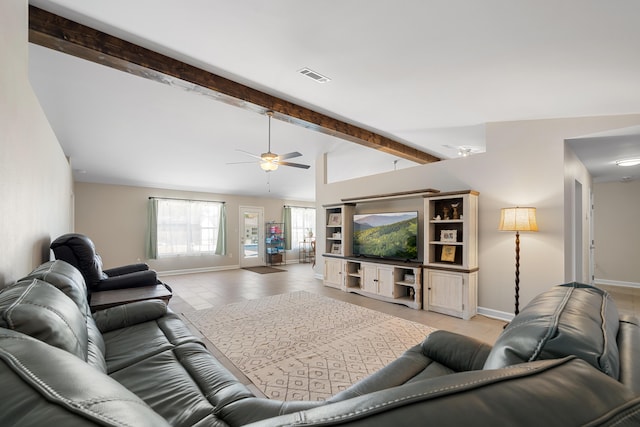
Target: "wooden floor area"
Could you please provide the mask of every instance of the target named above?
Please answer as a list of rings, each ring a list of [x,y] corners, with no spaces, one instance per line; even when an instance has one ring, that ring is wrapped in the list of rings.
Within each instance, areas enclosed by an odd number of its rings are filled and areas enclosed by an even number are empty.
[[[467,321],[453,317],[436,313],[412,309],[401,305],[384,302],[324,286],[321,280],[314,277],[314,272],[310,264],[291,264],[279,267],[286,271],[276,273],[262,274],[240,269],[162,277],[162,280],[173,288],[174,296],[170,302],[170,307],[178,313],[187,311],[203,309],[218,305],[223,305],[241,301],[303,290],[351,303],[440,329],[448,330],[473,337],[492,345],[503,329],[505,322],[478,315]]]

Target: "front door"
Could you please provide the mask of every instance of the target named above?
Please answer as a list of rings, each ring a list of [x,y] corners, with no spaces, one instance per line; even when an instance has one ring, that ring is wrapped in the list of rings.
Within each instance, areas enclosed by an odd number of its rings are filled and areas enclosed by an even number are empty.
[[[260,266],[265,265],[264,256],[264,209],[261,207],[254,207],[240,206],[239,210],[240,214],[239,223],[239,249],[240,253],[239,258],[239,265],[242,267]]]

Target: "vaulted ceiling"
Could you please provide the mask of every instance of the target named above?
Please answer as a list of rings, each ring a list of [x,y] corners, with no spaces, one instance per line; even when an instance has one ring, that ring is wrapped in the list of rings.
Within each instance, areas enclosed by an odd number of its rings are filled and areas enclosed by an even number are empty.
[[[231,2],[203,0],[186,3],[148,0],[127,1],[31,0],[34,6],[97,31],[84,41],[110,51],[109,55],[95,55],[94,60],[113,66],[113,58],[133,47],[129,63],[136,63],[136,46],[175,61],[178,77],[157,67],[152,71],[125,65],[127,73],[62,53],[71,51],[68,32],[51,45],[31,34],[30,77],[35,91],[76,173],[76,180],[313,200],[316,158],[326,152],[337,161],[330,175],[337,180],[455,156],[461,151],[484,151],[484,123],[498,121],[640,113],[640,32],[636,23],[640,5],[636,0],[621,0],[615,4],[594,0],[537,1],[467,0],[343,1],[323,9],[318,4],[289,0]],[[303,155],[294,161],[312,165],[310,170],[283,167],[267,174],[255,164],[227,164],[254,160],[237,149],[259,154],[267,150],[267,110],[277,111],[272,126],[272,152],[300,151]],[[621,135],[579,136],[571,145],[578,154],[595,138],[606,138],[613,144]],[[297,72],[305,66],[332,79],[320,84]],[[637,131],[625,131],[625,144],[640,157]],[[218,86],[225,79],[244,96],[229,95]],[[189,81],[193,69],[201,71],[198,82]],[[99,31],[124,42],[120,46]]]

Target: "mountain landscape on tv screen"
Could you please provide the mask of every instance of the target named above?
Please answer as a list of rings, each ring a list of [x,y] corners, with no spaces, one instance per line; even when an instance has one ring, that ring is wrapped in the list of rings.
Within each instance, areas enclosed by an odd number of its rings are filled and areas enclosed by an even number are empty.
[[[358,215],[354,215],[354,253],[358,255],[393,258],[410,260],[417,259],[417,212],[406,212],[406,213]]]

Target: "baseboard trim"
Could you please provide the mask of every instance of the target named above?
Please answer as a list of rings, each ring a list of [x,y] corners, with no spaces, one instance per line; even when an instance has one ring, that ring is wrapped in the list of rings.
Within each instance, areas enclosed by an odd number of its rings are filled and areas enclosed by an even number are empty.
[[[237,269],[241,267],[238,265],[231,265],[229,266],[224,266],[210,267],[198,268],[175,270],[159,271],[157,276],[169,276],[186,274],[212,272],[228,270]]]
[[[598,285],[598,284],[611,286],[626,287],[636,288],[640,288],[640,283],[633,282],[629,282],[610,280],[594,278],[594,284]]]
[[[515,316],[513,313],[505,312],[488,308],[482,307],[478,307],[477,313],[484,316],[495,319],[503,321],[510,322]]]

